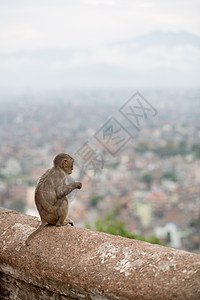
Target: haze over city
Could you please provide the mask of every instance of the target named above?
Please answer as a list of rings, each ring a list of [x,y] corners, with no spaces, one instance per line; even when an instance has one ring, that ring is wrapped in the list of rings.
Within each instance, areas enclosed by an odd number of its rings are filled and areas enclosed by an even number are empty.
[[[38,215],[34,201],[34,193],[37,182],[47,168],[51,167],[54,156],[60,152],[66,152],[76,159],[71,180],[80,180],[83,184],[83,188],[70,196],[70,216],[78,226],[85,227],[89,223],[94,230],[95,222],[101,218],[105,219],[108,212],[112,213],[117,208],[116,220],[122,222],[130,233],[148,237],[155,235],[167,246],[200,253],[200,99],[199,71],[200,55],[200,21],[199,17],[200,1],[165,1],[93,0],[0,1],[0,186],[0,206],[33,215]]]

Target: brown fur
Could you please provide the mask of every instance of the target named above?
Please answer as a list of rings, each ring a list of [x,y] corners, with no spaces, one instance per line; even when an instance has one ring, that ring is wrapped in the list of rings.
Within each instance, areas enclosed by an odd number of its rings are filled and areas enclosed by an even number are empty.
[[[68,185],[65,183],[67,175],[72,174],[74,159],[66,153],[59,153],[54,159],[54,166],[50,169],[45,172],[39,181],[36,187],[35,194],[35,202],[39,213],[41,218],[41,225],[28,237],[26,241],[26,245],[28,246],[31,238],[32,238],[45,227],[46,224],[52,224],[58,226],[62,226],[68,224],[73,225],[73,221],[67,217],[68,213],[68,199],[66,196],[70,193],[75,189],[80,189],[82,186],[81,182],[73,182]]]

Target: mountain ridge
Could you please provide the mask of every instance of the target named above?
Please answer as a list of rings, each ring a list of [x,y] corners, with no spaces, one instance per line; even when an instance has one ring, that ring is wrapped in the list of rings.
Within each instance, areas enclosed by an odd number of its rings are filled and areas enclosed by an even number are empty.
[[[140,35],[123,41],[113,42],[107,45],[108,47],[110,46],[114,47],[115,46],[128,46],[130,47],[135,44],[136,45],[146,47],[162,45],[170,46],[170,47],[182,45],[182,46],[191,45],[195,47],[200,47],[200,36],[184,31],[167,31],[155,30],[146,34]],[[73,53],[82,52],[86,54],[90,54],[91,50],[90,48],[80,47],[73,47],[55,47],[41,48],[33,50],[21,51],[7,53],[0,53],[0,58],[5,58],[13,55],[17,57],[25,56],[30,55],[30,56],[48,58],[58,55],[62,58],[69,54],[70,58]],[[105,44],[101,46],[106,46]]]

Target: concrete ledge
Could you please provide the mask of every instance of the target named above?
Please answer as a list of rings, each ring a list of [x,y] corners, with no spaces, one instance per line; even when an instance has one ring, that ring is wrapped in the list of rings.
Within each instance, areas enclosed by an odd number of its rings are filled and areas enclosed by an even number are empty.
[[[48,299],[125,299],[200,299],[200,256],[186,252],[138,241],[69,226],[60,227],[48,226],[31,240],[29,247],[25,246],[25,241],[29,234],[38,226],[39,222],[37,218],[5,210],[0,210],[0,269],[1,273],[0,286],[0,299],[29,299],[33,300]]]

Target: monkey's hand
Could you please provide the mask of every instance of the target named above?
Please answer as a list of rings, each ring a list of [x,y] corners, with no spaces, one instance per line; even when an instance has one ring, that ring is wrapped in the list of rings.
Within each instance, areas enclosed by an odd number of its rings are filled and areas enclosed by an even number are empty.
[[[82,187],[82,183],[80,182],[75,182],[76,187],[77,189],[81,189]]]
[[[65,185],[64,189],[58,192],[57,193],[59,199],[63,197],[64,196],[68,195],[70,193],[74,190],[77,189],[81,189],[82,185],[82,183],[80,182],[73,182],[68,185]]]

